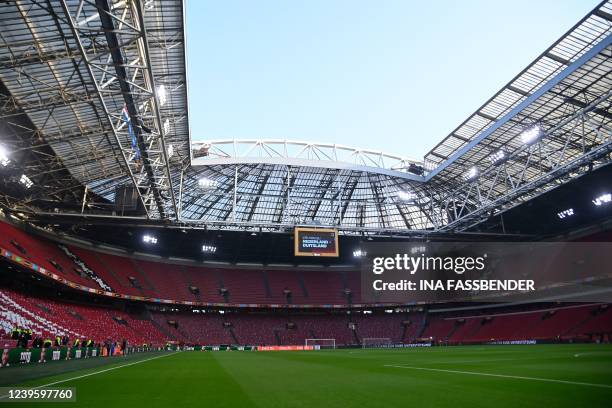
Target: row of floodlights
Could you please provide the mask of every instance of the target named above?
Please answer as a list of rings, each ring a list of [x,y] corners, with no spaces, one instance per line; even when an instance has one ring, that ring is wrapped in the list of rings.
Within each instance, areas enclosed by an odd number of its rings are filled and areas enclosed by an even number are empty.
[[[149,244],[156,244],[158,243],[158,239],[154,236],[150,235],[144,235],[143,238],[143,242]]]
[[[416,247],[411,247],[410,252],[413,255],[423,253],[427,250],[425,246],[414,246]],[[353,251],[353,257],[358,258],[365,257],[367,254],[367,252],[361,249],[357,249]]]
[[[360,258],[366,256],[367,254],[366,252],[360,249],[358,249],[353,251],[353,257],[358,258]]]
[[[544,133],[539,125],[534,125],[523,132],[520,136],[521,141],[526,145],[530,145],[535,143],[542,137]],[[508,154],[505,150],[501,149],[489,156],[490,163],[495,166],[502,164],[508,159]],[[470,168],[464,173],[463,177],[465,181],[472,181],[478,178],[480,173],[478,167],[475,166]]]
[[[612,193],[605,193],[598,196],[591,200],[594,206],[599,207],[610,204],[612,201]],[[575,211],[572,207],[564,210],[557,213],[558,219],[566,219],[571,217],[575,215]]]
[[[8,151],[4,146],[0,145],[0,166],[7,167],[11,162]],[[24,187],[28,189],[32,187],[34,183],[26,174],[22,174],[19,181]]]
[[[398,197],[400,201],[406,202],[410,202],[414,201],[418,198],[416,194],[412,192],[400,190],[397,194]]]
[[[198,180],[198,186],[203,189],[214,189],[218,187],[219,187],[219,182],[215,180],[204,177],[199,179]]]
[[[4,147],[0,145],[0,165],[2,165],[4,167],[8,166],[9,163],[10,165],[10,160],[8,157],[8,153]]]
[[[160,107],[163,107],[166,103],[168,99],[168,92],[164,84],[157,86],[157,96]],[[167,117],[163,123],[163,134],[166,135],[170,133],[170,122]],[[172,156],[174,152],[172,145],[168,146],[168,157]]]
[[[148,234],[144,234],[142,239],[144,243],[154,245],[158,243],[158,239],[156,236]],[[202,246],[202,252],[207,253],[216,253],[217,249],[216,245],[205,244],[203,245]]]
[[[167,101],[167,91],[164,84],[157,86],[157,93],[158,99],[160,106],[164,106]]]

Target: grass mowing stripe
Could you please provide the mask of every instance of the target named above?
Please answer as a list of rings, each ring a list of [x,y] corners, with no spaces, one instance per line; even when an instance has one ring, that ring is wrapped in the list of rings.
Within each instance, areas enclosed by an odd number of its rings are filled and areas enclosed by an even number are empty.
[[[48,387],[67,382],[91,376],[99,374],[117,369],[126,367],[150,361],[164,357],[177,354],[177,352],[172,352],[174,353],[160,355],[146,359],[141,360],[108,368],[77,376],[66,379],[55,381],[47,384],[30,387],[35,389]],[[0,396],[0,400],[6,398],[8,394]]]
[[[173,355],[177,354],[177,352],[173,352],[173,353],[161,355],[146,359],[130,363],[112,367],[105,369],[97,371],[66,379],[57,381],[43,385],[32,387],[35,388],[40,388],[47,387],[66,382],[79,379],[98,374],[138,364]]]
[[[0,386],[11,386],[15,385],[28,386],[32,386],[40,384],[44,381],[50,382],[56,380],[67,378],[71,375],[76,375],[130,362],[138,361],[149,357],[167,353],[157,351],[156,352],[136,353],[131,353],[126,356],[109,358],[108,357],[92,358],[81,358],[77,359],[53,361],[46,364],[39,364],[35,363],[25,364],[16,364],[0,369]]]
[[[398,365],[383,365],[386,367],[418,370],[449,373],[480,376],[487,376],[492,377],[525,380],[548,382],[595,387],[612,389],[612,385],[571,381],[565,380],[552,379],[544,378],[532,377],[509,375],[477,372],[430,368]]]

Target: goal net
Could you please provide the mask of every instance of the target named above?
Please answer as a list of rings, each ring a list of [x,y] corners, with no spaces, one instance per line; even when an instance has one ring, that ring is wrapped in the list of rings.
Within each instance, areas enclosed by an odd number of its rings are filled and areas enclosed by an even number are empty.
[[[336,343],[334,338],[330,339],[306,339],[305,342],[305,346],[313,346],[315,350],[320,349],[335,349],[336,347]]]
[[[389,347],[393,344],[390,338],[362,338],[362,346],[364,349],[367,348],[382,348]]]

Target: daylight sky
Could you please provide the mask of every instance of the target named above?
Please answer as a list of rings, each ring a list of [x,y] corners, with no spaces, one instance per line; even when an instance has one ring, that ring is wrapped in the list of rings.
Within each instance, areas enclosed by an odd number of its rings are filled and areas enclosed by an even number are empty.
[[[236,139],[289,139],[336,143],[388,152],[419,159],[512,78],[599,3],[592,0],[464,0],[460,1],[364,0],[187,0],[188,73],[191,132],[193,140]]]

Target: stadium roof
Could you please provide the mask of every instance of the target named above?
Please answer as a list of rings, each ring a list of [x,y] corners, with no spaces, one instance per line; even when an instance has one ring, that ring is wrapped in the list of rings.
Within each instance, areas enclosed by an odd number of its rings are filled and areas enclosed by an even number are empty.
[[[123,216],[115,214],[115,192],[118,185],[135,185],[142,213],[131,217],[142,221],[236,229],[284,230],[297,224],[336,226],[346,233],[410,233],[416,231],[462,231],[595,168],[609,164],[612,147],[610,100],[612,92],[612,1],[604,1],[426,155],[422,162],[383,153],[336,145],[297,141],[249,140],[190,142],[184,36],[184,5],[182,1],[62,1],[57,2],[29,1],[0,4],[0,22],[4,28],[0,37],[0,133],[9,164],[0,167],[3,177],[2,208],[30,219],[61,220],[83,217],[89,222],[109,222]]]
[[[610,98],[612,94],[612,2],[604,1],[511,81],[425,156],[425,164],[436,200],[452,210],[451,219],[444,229],[456,228],[463,229],[481,221],[488,216],[524,202],[590,169],[610,163],[612,119]],[[457,183],[471,168],[478,173],[478,177]],[[524,132],[535,131],[534,140],[526,142]]]
[[[17,133],[19,138],[6,143],[5,149],[17,154],[12,160],[24,161],[21,150],[31,148],[32,163],[28,162],[29,176],[36,186],[50,187],[46,193],[66,188],[66,181],[86,186],[102,197],[112,199],[115,185],[130,182],[138,185],[145,208],[150,215],[163,217],[175,215],[170,174],[174,167],[180,168],[184,160],[189,158],[189,128],[188,124],[183,2],[170,0],[148,1],[87,1],[61,0],[57,2],[35,1],[3,2],[0,6],[0,21],[3,28],[0,39],[1,80],[3,85],[2,115],[5,133]],[[69,172],[56,181],[50,164],[35,165],[39,155]]]
[[[295,141],[267,140],[231,140],[194,143],[192,167],[183,180],[182,213],[184,222],[204,221],[208,224],[232,224],[249,228],[289,227],[295,225],[342,226],[345,230],[412,229],[424,229],[432,226],[421,207],[426,199],[421,189],[424,179],[419,173],[420,163],[410,159],[373,151],[356,149],[346,146]],[[213,181],[214,186],[207,185],[207,180]]]

